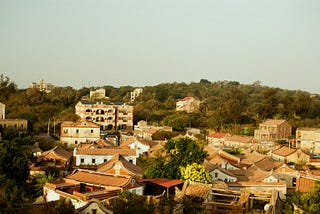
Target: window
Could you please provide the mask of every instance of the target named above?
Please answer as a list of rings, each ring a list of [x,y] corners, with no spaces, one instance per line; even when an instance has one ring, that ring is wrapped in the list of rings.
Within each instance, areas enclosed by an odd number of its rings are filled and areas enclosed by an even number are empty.
[[[76,139],[75,144],[78,144],[78,141]]]
[[[91,133],[93,133],[93,129],[91,129]]]
[[[218,177],[218,173],[215,173],[215,178],[217,178]]]
[[[85,163],[84,162],[84,158],[81,158],[80,161],[81,164]]]
[[[79,131],[80,130],[76,129],[76,133],[79,133]]]
[[[97,213],[97,209],[92,209],[92,214],[96,214]]]
[[[107,159],[104,159],[104,162],[107,162]]]
[[[92,164],[95,164],[96,163],[96,159],[94,157],[92,160]]]

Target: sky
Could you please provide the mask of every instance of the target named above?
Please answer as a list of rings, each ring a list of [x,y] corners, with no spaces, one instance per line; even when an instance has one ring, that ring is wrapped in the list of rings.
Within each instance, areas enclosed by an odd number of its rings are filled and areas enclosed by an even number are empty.
[[[0,0],[0,74],[7,76],[21,88],[27,88],[30,83],[41,79],[59,86],[70,86],[77,89],[84,87],[111,85],[116,87],[125,86],[150,86],[162,83],[182,82],[191,83],[206,79],[212,82],[228,80],[248,84],[260,81],[262,85],[286,89],[307,91],[320,94],[320,0],[165,0]]]

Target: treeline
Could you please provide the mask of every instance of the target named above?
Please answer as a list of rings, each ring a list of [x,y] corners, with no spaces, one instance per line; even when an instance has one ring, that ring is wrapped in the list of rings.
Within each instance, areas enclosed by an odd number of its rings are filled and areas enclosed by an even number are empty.
[[[277,118],[286,119],[292,124],[294,128],[301,127],[320,127],[320,96],[312,94],[308,92],[297,90],[290,90],[265,86],[258,82],[251,84],[241,84],[235,81],[225,81],[211,82],[202,78],[199,82],[185,83],[165,83],[154,86],[145,86],[141,95],[132,103],[135,107],[134,118],[134,125],[140,120],[145,120],[152,124],[165,125],[171,126],[177,131],[183,131],[188,127],[221,131],[222,130],[240,134],[252,134],[252,130],[262,121],[267,118]],[[64,87],[56,88],[50,93],[41,92],[34,89],[18,89],[15,84],[7,77],[0,75],[0,102],[6,104],[6,118],[14,118],[27,119],[29,122],[29,128],[32,133],[46,132],[49,119],[51,122],[51,129],[53,129],[53,123],[57,125],[65,120],[77,120],[78,118],[74,113],[76,103],[84,97],[89,95],[90,91],[98,88],[84,88],[76,90],[71,87]],[[131,86],[123,86],[118,88],[111,86],[103,86],[106,91],[106,96],[112,101],[130,102],[130,93],[135,88]],[[176,101],[187,96],[192,96],[201,101],[200,111],[194,113],[176,112],[175,107]]]

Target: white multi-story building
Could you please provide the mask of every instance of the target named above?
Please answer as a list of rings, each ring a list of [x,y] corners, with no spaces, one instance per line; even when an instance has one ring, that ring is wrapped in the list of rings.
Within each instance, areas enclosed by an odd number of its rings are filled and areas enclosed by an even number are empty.
[[[60,139],[61,143],[69,147],[73,147],[76,146],[82,142],[92,141],[96,141],[100,139],[100,125],[87,121],[74,122],[66,121],[61,124],[60,137]]]
[[[0,119],[5,119],[5,104],[4,104],[0,102]]]
[[[90,91],[90,98],[91,100],[100,99],[105,99],[109,98],[105,96],[105,89],[101,88],[99,89],[94,91]]]
[[[103,130],[111,130],[128,131],[132,131],[133,125],[133,106],[129,105],[125,103],[101,102],[95,102],[82,100],[77,103],[75,107],[75,112],[80,118],[85,120],[94,122],[100,125]]]
[[[309,152],[312,154],[320,154],[320,129],[318,128],[298,128],[296,131],[296,139],[298,146],[300,146],[301,149]]]
[[[54,86],[54,85],[50,83],[47,83],[42,79],[37,82],[32,82],[29,86],[29,88],[34,88],[40,91],[45,91],[47,93],[51,93],[49,92],[53,91],[51,90],[57,86]]]
[[[195,99],[196,98],[190,97],[186,97],[182,99],[177,101],[176,104],[176,111],[185,111],[189,113],[199,110],[200,105],[200,101]]]
[[[74,149],[73,155],[75,160],[75,166],[97,166],[108,161],[112,159],[114,155],[119,155],[123,156],[126,160],[136,165],[136,160],[138,156],[135,149],[126,148],[114,147],[111,146],[107,147],[100,147],[96,145],[92,145],[88,147],[87,145],[84,146],[83,147],[81,143],[80,146]]]
[[[131,92],[131,102],[132,102],[142,93],[143,89],[141,88],[136,88],[135,90]]]

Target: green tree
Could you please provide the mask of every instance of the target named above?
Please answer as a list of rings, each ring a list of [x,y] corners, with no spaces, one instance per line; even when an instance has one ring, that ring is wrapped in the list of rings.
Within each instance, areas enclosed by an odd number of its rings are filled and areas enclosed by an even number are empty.
[[[66,214],[75,213],[75,209],[73,205],[70,200],[64,198],[62,199],[61,199],[55,204],[54,209],[54,213],[61,214]]]
[[[8,100],[10,95],[16,92],[16,87],[15,83],[11,82],[9,78],[10,77],[4,76],[2,73],[0,76],[0,101],[2,101],[3,102]]]
[[[29,174],[29,164],[32,158],[32,154],[22,146],[18,144],[17,144],[15,140],[10,140],[12,141],[4,141],[1,148],[0,149],[0,174],[6,175],[5,176],[9,179],[14,180],[19,183],[20,182],[21,183],[25,182],[28,178]]]
[[[320,182],[316,182],[311,191],[306,193],[296,192],[291,195],[286,202],[293,203],[297,205],[307,213],[316,214],[316,213],[320,213]],[[288,205],[288,203],[286,209],[290,209],[291,206]]]
[[[197,143],[189,138],[181,138],[174,140],[168,140],[164,146],[166,152],[165,157],[155,158],[153,160],[145,170],[144,175],[146,177],[163,177],[171,179],[177,178],[181,178],[180,167],[185,167],[189,164],[195,163],[202,164],[207,154]]]
[[[261,105],[259,106],[259,110],[258,110],[261,117],[261,119],[272,118],[273,118],[276,113],[277,113],[277,109],[279,102],[278,97],[279,89],[277,88],[268,88],[263,92],[262,97],[263,97]]]
[[[155,203],[154,205],[153,201],[148,202],[146,196],[140,195],[135,194],[128,191],[123,191],[115,201],[113,208],[112,208],[115,214],[131,214],[150,213],[154,213],[155,207]]]
[[[242,90],[241,90],[237,87],[231,87],[227,92],[224,99],[225,99],[225,101],[223,107],[224,110],[232,122],[233,123],[235,124],[239,122],[242,114],[246,106],[246,101],[245,96]]]

